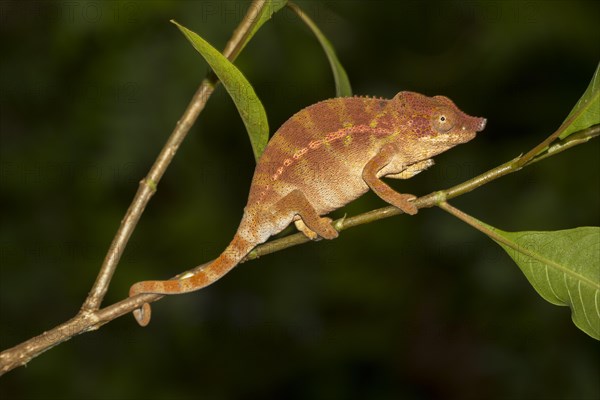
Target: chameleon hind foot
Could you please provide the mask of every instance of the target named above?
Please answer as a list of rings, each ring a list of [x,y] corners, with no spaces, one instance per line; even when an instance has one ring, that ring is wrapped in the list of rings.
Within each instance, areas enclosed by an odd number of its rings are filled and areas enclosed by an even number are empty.
[[[294,221],[296,228],[311,240],[317,240],[322,237],[328,239],[332,239],[337,238],[339,234],[332,225],[332,219],[327,217],[319,218],[322,220],[323,224],[321,231],[328,236],[322,236],[308,227],[299,216]]]
[[[278,202],[276,205],[280,212],[286,213],[292,211],[295,215],[294,220],[296,227],[308,237],[312,239],[316,235],[326,239],[333,239],[338,237],[338,232],[332,225],[332,219],[325,217],[320,217],[303,193],[299,190],[295,189]],[[301,220],[301,224],[297,223]]]

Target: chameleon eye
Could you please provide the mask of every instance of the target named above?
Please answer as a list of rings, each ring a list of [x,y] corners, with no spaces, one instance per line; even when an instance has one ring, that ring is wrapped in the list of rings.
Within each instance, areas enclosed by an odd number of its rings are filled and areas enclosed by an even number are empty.
[[[449,131],[454,127],[456,118],[452,110],[444,109],[434,114],[432,122],[433,128],[440,133],[445,133]]]

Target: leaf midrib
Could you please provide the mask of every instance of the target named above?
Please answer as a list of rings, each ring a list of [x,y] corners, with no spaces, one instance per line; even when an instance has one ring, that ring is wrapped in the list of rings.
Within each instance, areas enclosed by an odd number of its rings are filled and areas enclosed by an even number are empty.
[[[521,246],[517,246],[515,242],[507,239],[504,235],[498,235],[494,239],[506,245],[516,251],[526,255],[547,265],[544,268],[552,267],[566,275],[585,283],[594,290],[599,291],[600,289],[600,283],[595,282],[584,276],[559,264],[552,260]]]

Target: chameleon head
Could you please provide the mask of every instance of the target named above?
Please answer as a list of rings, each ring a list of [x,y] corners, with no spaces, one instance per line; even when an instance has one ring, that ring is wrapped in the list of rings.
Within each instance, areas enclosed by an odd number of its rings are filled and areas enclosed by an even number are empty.
[[[469,116],[463,112],[449,99],[443,96],[428,97],[417,93],[409,92],[400,92],[394,97],[395,109],[400,108],[402,114],[407,118],[406,122],[408,126],[407,133],[412,139],[416,138],[420,142],[438,148],[447,149],[456,145],[467,142],[474,138],[476,134],[485,128],[487,120],[483,118]]]

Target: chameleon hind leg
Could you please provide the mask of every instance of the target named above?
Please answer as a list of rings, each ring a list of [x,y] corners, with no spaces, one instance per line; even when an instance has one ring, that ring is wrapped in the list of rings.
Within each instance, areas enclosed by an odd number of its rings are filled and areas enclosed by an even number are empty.
[[[332,219],[319,216],[314,208],[305,196],[300,190],[296,189],[277,202],[275,209],[276,213],[292,213],[295,215],[294,220],[296,227],[306,235],[310,239],[316,239],[317,235],[326,239],[333,239],[338,237],[338,233],[332,225]]]

